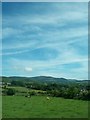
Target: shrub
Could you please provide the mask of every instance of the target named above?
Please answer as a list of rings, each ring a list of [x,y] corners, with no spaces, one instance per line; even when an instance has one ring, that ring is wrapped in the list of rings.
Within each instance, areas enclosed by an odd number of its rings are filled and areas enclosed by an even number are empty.
[[[15,90],[11,88],[9,88],[8,90],[7,88],[6,94],[9,95],[15,95]]]
[[[29,93],[30,97],[32,95],[36,95],[36,92],[34,91],[30,91]]]

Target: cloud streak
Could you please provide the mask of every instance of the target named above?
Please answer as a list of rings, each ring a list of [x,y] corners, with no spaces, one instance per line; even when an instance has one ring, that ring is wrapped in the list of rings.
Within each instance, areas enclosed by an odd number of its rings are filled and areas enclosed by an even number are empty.
[[[3,40],[3,57],[4,61],[3,62],[4,68],[3,73],[6,75],[20,75],[22,74],[26,76],[30,76],[43,75],[49,74],[56,77],[60,77],[62,74],[62,77],[67,77],[72,78],[76,76],[76,78],[83,79],[87,79],[87,70],[88,54],[87,50],[88,44],[88,4],[86,3],[31,3],[27,4],[27,3],[23,4],[17,3],[16,3],[7,3],[3,4]],[[14,67],[12,66],[20,66],[23,70],[22,72],[18,71],[18,73]],[[8,71],[4,70],[8,68]],[[79,73],[79,69],[80,71],[80,76]],[[12,7],[10,7],[11,5],[12,4]],[[67,66],[67,68],[64,67]]]

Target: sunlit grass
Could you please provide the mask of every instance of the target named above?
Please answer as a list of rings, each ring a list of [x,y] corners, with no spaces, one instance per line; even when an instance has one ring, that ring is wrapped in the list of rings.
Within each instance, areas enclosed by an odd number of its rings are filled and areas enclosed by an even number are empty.
[[[47,101],[46,96],[32,96],[31,98],[27,98],[23,96],[3,96],[3,117],[6,118],[87,118],[88,116],[88,103],[87,101],[77,100],[66,99],[53,97],[50,97],[50,100],[48,100]]]

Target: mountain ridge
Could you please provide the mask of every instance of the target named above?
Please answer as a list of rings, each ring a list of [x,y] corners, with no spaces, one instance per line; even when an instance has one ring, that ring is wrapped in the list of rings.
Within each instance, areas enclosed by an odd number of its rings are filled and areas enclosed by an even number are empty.
[[[15,80],[19,80],[22,81],[20,80],[30,82],[30,81],[43,82],[50,82],[63,83],[67,84],[72,83],[86,83],[90,82],[89,80],[82,80],[72,79],[68,79],[61,77],[62,78],[58,78],[50,76],[40,76],[30,77],[16,76],[10,76],[8,77],[4,76],[0,76],[0,77],[2,80],[3,81],[9,81],[10,82]]]

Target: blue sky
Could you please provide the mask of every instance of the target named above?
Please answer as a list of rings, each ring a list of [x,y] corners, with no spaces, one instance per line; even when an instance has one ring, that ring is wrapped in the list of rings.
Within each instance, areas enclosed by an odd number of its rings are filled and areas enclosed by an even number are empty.
[[[89,2],[89,0],[43,0],[43,2]],[[4,2],[42,2],[42,0],[1,0]]]
[[[8,76],[49,76],[60,77],[82,79],[88,79],[88,3],[71,3],[67,2],[55,3],[29,3],[21,3],[18,2],[14,3],[3,3],[2,8],[2,20],[3,22],[2,27],[3,25],[2,34],[3,35],[2,42],[2,48],[3,46],[2,52],[0,55],[3,55],[3,62],[2,66],[3,66],[2,74]]]

